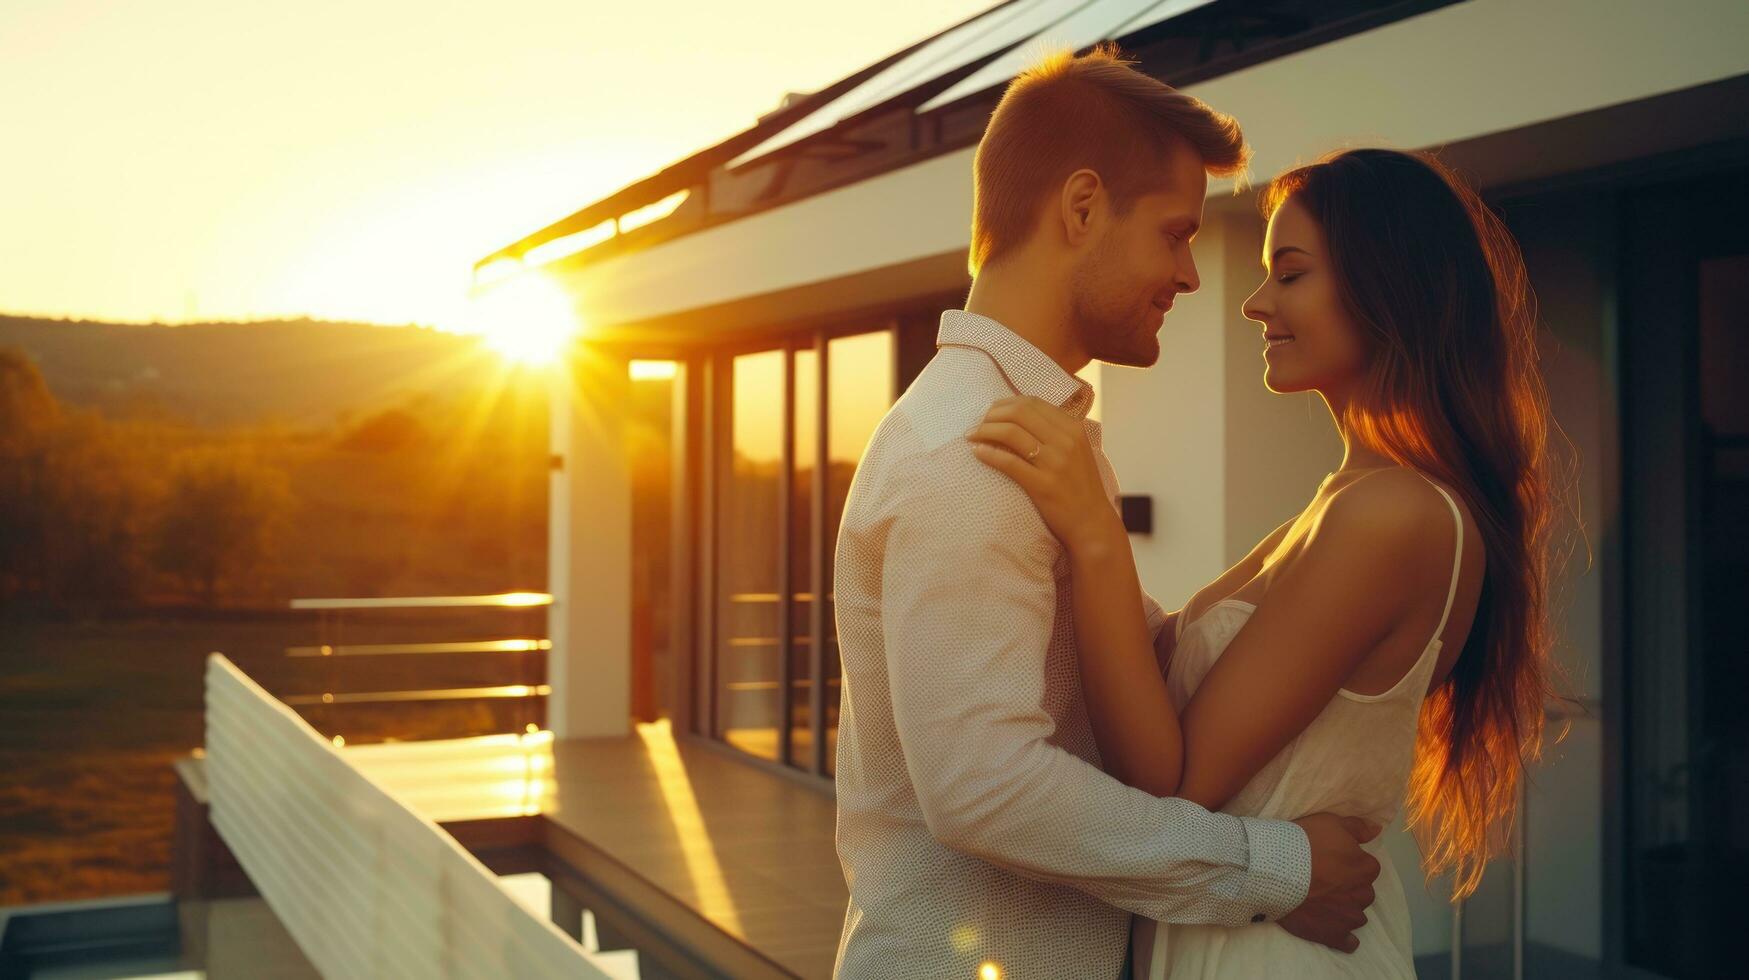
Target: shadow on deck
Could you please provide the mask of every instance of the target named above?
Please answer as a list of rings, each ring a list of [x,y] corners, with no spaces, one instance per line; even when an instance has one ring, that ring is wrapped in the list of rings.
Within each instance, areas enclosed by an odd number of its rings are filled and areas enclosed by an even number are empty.
[[[348,761],[408,808],[438,824],[496,875],[538,872],[551,881],[551,921],[580,941],[587,909],[601,950],[637,949],[643,980],[671,977],[819,977],[831,971],[848,896],[833,845],[834,807],[830,796],[706,745],[672,737],[666,725],[648,725],[625,737],[555,740],[544,733],[354,746],[342,749]],[[173,882],[182,910],[184,942],[199,941],[209,926],[201,920],[212,901],[254,894],[253,886],[208,820],[204,760],[198,755],[179,760]]]

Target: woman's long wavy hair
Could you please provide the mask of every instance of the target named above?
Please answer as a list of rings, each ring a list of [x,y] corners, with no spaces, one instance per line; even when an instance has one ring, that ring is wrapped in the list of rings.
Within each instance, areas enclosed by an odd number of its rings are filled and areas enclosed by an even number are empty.
[[[1422,843],[1426,875],[1454,872],[1454,899],[1474,892],[1487,859],[1508,849],[1521,779],[1542,748],[1545,704],[1552,696],[1548,603],[1553,485],[1547,451],[1551,423],[1538,361],[1536,308],[1518,246],[1501,221],[1462,180],[1431,156],[1380,149],[1345,150],[1276,177],[1262,198],[1266,218],[1292,197],[1321,225],[1345,310],[1370,343],[1369,374],[1345,409],[1341,425],[1396,462],[1437,478],[1461,494],[1478,526],[1485,547],[1486,569],[1474,624],[1450,675],[1422,702],[1407,816]]]

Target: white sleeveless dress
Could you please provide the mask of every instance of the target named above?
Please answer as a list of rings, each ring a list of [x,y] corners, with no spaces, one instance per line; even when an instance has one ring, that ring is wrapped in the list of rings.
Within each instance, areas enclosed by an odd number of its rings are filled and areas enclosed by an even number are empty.
[[[1432,484],[1446,500],[1457,524],[1457,544],[1444,612],[1431,640],[1405,675],[1385,693],[1369,696],[1342,689],[1309,726],[1274,757],[1222,809],[1228,814],[1289,820],[1319,812],[1362,817],[1388,827],[1400,811],[1411,769],[1419,710],[1442,646],[1441,638],[1455,595],[1463,545],[1463,525],[1457,506],[1443,487]],[[1362,846],[1382,863],[1374,903],[1367,911],[1367,922],[1357,933],[1359,949],[1350,955],[1294,937],[1272,921],[1235,928],[1199,925],[1170,925],[1137,916],[1133,927],[1134,980],[1185,980],[1189,978],[1414,978],[1409,915],[1400,878],[1378,839]],[[1178,622],[1178,640],[1166,681],[1175,706],[1182,711],[1208,672],[1257,607],[1243,600],[1225,599],[1211,605],[1191,623]]]

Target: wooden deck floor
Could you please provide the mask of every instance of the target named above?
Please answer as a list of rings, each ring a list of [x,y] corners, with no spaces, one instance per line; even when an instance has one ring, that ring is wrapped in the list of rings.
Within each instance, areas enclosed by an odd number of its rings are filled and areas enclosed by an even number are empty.
[[[536,844],[578,874],[578,881],[555,880],[555,890],[573,886],[590,900],[607,898],[730,975],[829,976],[848,898],[833,844],[834,804],[826,793],[706,746],[670,736],[665,726],[644,726],[628,737],[568,740],[498,737],[349,747],[344,752],[363,772],[416,811],[453,830],[467,843]]]

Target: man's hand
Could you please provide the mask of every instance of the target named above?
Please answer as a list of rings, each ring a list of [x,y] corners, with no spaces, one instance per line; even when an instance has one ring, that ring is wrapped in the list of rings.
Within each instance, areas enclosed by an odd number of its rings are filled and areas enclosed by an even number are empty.
[[[1311,881],[1306,901],[1277,922],[1290,934],[1349,954],[1355,951],[1360,943],[1353,933],[1366,923],[1365,911],[1374,901],[1373,883],[1380,871],[1379,861],[1358,846],[1377,837],[1382,827],[1359,818],[1320,813],[1294,821],[1307,833],[1312,859]]]

